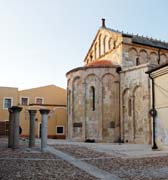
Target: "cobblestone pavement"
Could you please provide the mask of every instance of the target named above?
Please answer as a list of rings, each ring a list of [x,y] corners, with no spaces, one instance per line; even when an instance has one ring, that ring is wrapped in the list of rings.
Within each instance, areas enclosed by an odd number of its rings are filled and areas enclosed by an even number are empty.
[[[33,148],[31,151],[28,147],[27,149],[28,145],[27,142],[23,141],[19,141],[21,142],[21,147],[17,150],[14,151],[8,148],[7,147],[7,140],[3,138],[0,138],[0,180],[29,180],[27,179],[36,180],[82,180],[84,179],[93,180],[97,179],[69,163],[61,159],[50,153],[41,153],[39,148]]]
[[[154,152],[149,149],[149,146],[143,147],[140,145],[135,146],[133,145],[121,145],[121,146],[113,144],[79,143],[55,140],[49,140],[48,145],[72,157],[78,161],[85,162],[99,169],[112,174],[118,177],[122,180],[168,180],[168,155],[167,151],[158,151]],[[92,175],[73,165],[73,163],[63,160],[63,158],[57,156],[51,153],[41,153],[39,147],[40,140],[36,140],[36,148],[30,149],[28,147],[28,140],[20,140],[20,148],[14,151],[8,148],[7,147],[7,138],[0,138],[0,180],[23,180],[30,179],[37,180],[35,179],[48,180],[86,180],[84,179],[90,180],[99,179]]]
[[[166,153],[167,152],[162,152],[161,151],[159,155],[158,152],[153,153],[152,151],[151,156],[148,151],[146,156],[145,153],[141,154],[141,152],[137,155],[134,153],[133,156],[117,153],[117,149],[115,149],[115,152],[102,152],[98,151],[98,147],[97,149],[92,147],[90,147],[94,145],[83,144],[77,145],[76,143],[74,144],[62,144],[58,143],[58,144],[53,145],[53,147],[76,158],[86,162],[106,171],[116,175],[117,176],[121,178],[119,179],[130,180],[168,180],[168,157]],[[131,150],[134,152],[133,149]],[[126,150],[123,151],[126,152]]]

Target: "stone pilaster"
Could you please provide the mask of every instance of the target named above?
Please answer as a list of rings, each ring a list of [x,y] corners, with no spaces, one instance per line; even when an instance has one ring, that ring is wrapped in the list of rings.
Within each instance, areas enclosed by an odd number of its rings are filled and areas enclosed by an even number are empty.
[[[35,146],[35,120],[36,110],[29,110],[30,120],[29,135],[29,148],[31,148]]]
[[[42,125],[41,126],[41,151],[44,152],[47,150],[47,136],[48,124],[47,126],[48,120],[48,115],[50,111],[51,110],[45,109],[40,109],[39,112],[40,110],[41,117],[41,121]]]

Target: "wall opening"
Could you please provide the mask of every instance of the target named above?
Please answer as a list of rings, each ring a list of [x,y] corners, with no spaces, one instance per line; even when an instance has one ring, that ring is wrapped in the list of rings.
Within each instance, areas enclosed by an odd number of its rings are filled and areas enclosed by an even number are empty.
[[[92,103],[92,111],[95,111],[95,89],[92,85],[91,89]]]
[[[132,109],[132,104],[131,99],[129,99],[128,104],[128,115],[131,116],[132,114],[131,107]]]
[[[140,62],[138,56],[136,59],[136,66],[140,65]]]

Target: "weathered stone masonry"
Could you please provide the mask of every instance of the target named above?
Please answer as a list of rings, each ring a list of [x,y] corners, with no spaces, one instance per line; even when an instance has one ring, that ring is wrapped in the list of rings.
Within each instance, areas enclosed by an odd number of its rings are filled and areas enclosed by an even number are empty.
[[[151,119],[149,115],[150,106],[150,86],[148,77],[145,73],[149,68],[163,64],[168,62],[168,43],[136,35],[132,35],[110,29],[105,26],[105,21],[103,20],[102,26],[98,31],[84,60],[84,67],[75,68],[67,73],[68,84],[67,88],[68,96],[68,138],[81,141],[88,139],[95,139],[96,141],[113,142],[120,140],[125,142],[140,143],[151,143],[152,132]]]
[[[119,117],[117,116],[119,107],[119,101],[118,103],[119,95],[119,78],[118,80],[119,75],[116,71],[116,66],[112,67],[85,67],[79,68],[68,73],[67,76],[69,80],[68,83],[68,98],[69,96],[68,105],[68,127],[72,128],[68,132],[68,136],[70,139],[72,138],[77,140],[94,139],[98,141],[102,141],[104,139],[111,141],[116,141],[118,136],[117,134],[118,130],[118,125]],[[108,138],[112,136],[112,140]]]

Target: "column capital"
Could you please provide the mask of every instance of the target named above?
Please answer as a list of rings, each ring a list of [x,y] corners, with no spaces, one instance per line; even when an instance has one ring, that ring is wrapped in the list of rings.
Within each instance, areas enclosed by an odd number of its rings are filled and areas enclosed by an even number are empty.
[[[35,115],[37,111],[38,110],[28,110],[28,111],[30,115],[33,114]]]
[[[39,112],[40,110],[40,114],[49,114],[50,110],[48,109],[40,109]]]
[[[17,106],[13,106],[10,108],[8,108],[8,111],[11,112],[18,112],[22,111],[22,107]]]

